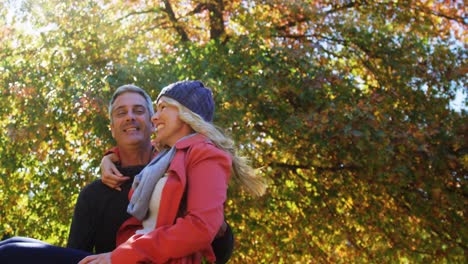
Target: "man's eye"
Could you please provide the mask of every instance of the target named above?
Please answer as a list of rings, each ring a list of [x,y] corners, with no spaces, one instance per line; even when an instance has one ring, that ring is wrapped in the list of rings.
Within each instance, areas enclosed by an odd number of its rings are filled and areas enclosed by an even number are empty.
[[[122,116],[126,114],[126,112],[124,111],[119,111],[115,114],[118,116]]]
[[[137,114],[141,114],[145,113],[145,110],[141,108],[137,108],[139,109],[135,109],[134,112]]]

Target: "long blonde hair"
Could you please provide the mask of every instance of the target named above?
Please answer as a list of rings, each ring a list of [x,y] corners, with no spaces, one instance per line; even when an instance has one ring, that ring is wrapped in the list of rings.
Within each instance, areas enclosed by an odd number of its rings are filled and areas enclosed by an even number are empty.
[[[193,112],[186,107],[182,105],[177,101],[169,97],[165,97],[165,102],[178,108],[179,112],[179,118],[186,123],[190,125],[195,132],[202,134],[207,137],[219,148],[231,154],[232,158],[232,168],[233,178],[240,183],[243,188],[251,194],[255,196],[260,196],[264,194],[267,187],[266,180],[255,172],[257,171],[249,165],[249,160],[245,157],[238,155],[233,140],[227,136],[211,123],[207,122],[199,115]]]

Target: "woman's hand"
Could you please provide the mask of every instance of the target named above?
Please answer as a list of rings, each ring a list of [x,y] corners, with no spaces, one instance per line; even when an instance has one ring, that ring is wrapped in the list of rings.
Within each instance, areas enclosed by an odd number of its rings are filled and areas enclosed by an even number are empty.
[[[79,262],[78,264],[111,264],[111,252],[107,252],[109,253],[104,253],[95,255],[91,255],[86,257]]]
[[[121,187],[120,189],[121,184],[130,179],[130,177],[124,176],[122,175],[115,165],[114,162],[118,161],[118,158],[116,154],[112,153],[103,157],[100,166],[102,174],[101,180],[103,183],[111,188],[121,191]]]

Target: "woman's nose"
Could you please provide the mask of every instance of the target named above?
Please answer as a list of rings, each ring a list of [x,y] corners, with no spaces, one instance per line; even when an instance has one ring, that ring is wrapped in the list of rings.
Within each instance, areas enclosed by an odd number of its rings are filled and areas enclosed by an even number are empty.
[[[153,122],[158,120],[159,118],[159,112],[155,112],[151,119]]]

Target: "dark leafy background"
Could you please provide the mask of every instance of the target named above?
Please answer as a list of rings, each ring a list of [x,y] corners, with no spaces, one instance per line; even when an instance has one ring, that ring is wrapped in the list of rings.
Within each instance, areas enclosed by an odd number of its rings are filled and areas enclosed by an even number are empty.
[[[99,176],[98,164],[104,151],[114,143],[108,130],[107,103],[114,89],[122,84],[133,83],[144,88],[155,98],[162,87],[180,79],[199,79],[213,89],[216,99],[215,122],[235,138],[241,150],[270,182],[267,194],[259,199],[250,197],[233,182],[226,205],[226,217],[235,230],[236,244],[233,263],[464,263],[467,250],[466,205],[468,173],[466,95],[467,78],[466,17],[463,1],[239,1],[214,0],[202,1],[112,1],[4,0],[0,6],[0,233],[5,237],[17,235],[33,237],[63,246],[66,240],[74,203],[81,188]],[[450,105],[458,91],[465,98],[460,108],[454,110]]]

